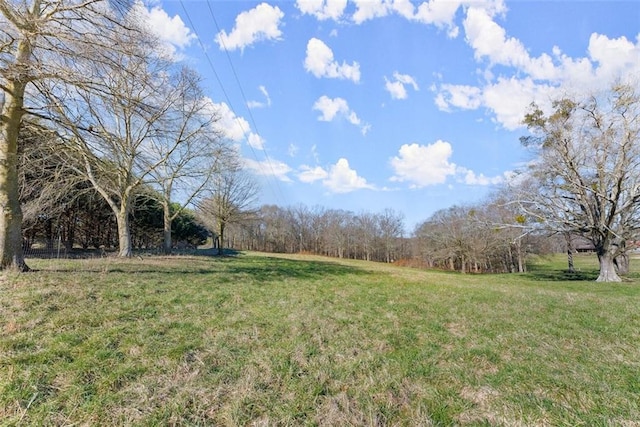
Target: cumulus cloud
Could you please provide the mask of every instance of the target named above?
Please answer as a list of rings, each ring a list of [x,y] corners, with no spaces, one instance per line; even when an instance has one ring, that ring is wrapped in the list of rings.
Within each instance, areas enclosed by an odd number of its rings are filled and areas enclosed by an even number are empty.
[[[242,117],[236,115],[225,102],[216,103],[209,99],[208,102],[209,108],[212,114],[216,114],[218,117],[218,121],[214,124],[217,130],[223,133],[224,136],[235,142],[240,142],[250,133],[251,129],[247,120]]]
[[[390,11],[389,2],[382,0],[353,0],[356,6],[356,10],[352,16],[352,19],[357,25],[371,19],[383,17],[388,15]]]
[[[253,159],[245,158],[244,163],[245,167],[256,175],[267,176],[272,176],[277,179],[284,182],[292,182],[288,175],[293,170],[286,163],[272,159],[270,160],[258,161]]]
[[[444,183],[448,176],[455,175],[457,166],[449,161],[453,151],[450,143],[439,140],[434,143],[429,145],[420,145],[416,143],[402,145],[399,150],[398,156],[391,158],[390,162],[395,174],[391,177],[391,181],[402,182],[409,182],[413,188],[419,188],[431,185],[440,184]]]
[[[522,70],[535,79],[553,79],[557,77],[557,71],[550,56],[545,53],[536,58],[532,58],[525,47],[517,38],[507,37],[505,30],[493,20],[493,18],[487,10],[472,7],[468,9],[464,24],[466,39],[474,51],[474,55],[477,60],[488,59],[491,65],[496,64],[513,67]]]
[[[601,81],[605,79],[610,82],[612,76],[620,74],[632,76],[636,76],[640,75],[640,33],[638,33],[635,44],[624,36],[617,38],[611,39],[604,35],[593,33],[590,37],[588,51],[590,57],[593,62],[597,64],[594,68],[595,81]]]
[[[385,75],[385,88],[390,94],[393,99],[406,99],[408,96],[407,91],[405,86],[410,85],[413,89],[418,92],[419,88],[414,78],[409,75],[394,72],[393,76],[393,80],[389,80]]]
[[[178,15],[170,17],[165,10],[159,6],[155,6],[149,9],[141,2],[136,4],[136,12],[140,15],[142,20],[147,23],[149,30],[163,43],[162,48],[165,54],[167,54],[171,57],[175,57],[179,58],[178,49],[184,49],[189,46],[196,36],[184,23]]]
[[[507,171],[503,175],[488,177],[481,173],[479,174],[465,167],[457,165],[449,160],[453,152],[451,144],[445,141],[439,140],[430,145],[406,144],[400,147],[398,155],[390,159],[390,163],[395,173],[389,180],[397,182],[408,182],[411,188],[420,188],[432,185],[444,184],[449,177],[468,185],[481,186],[495,185],[500,184],[508,180],[512,173]]]
[[[364,178],[358,175],[357,171],[351,168],[347,159],[341,157],[335,164],[330,166],[328,171],[319,166],[313,167],[306,165],[302,165],[299,170],[298,178],[301,182],[310,183],[321,181],[323,186],[333,193],[347,193],[362,189],[375,189],[375,187],[367,182]]]
[[[331,165],[327,173],[327,177],[323,179],[322,184],[332,192],[337,193],[346,193],[361,189],[375,189],[372,185],[368,184],[365,178],[359,176],[355,170],[351,169],[348,160],[344,158],[340,158],[335,165]]]
[[[207,102],[210,113],[217,115],[218,119],[215,123],[215,129],[223,134],[227,138],[237,143],[239,143],[246,139],[247,144],[252,147],[260,150],[264,149],[265,140],[259,134],[252,132],[251,128],[247,120],[242,117],[236,115],[225,102],[216,103],[208,98]]]
[[[250,132],[247,137],[247,144],[253,148],[255,149],[262,150],[264,149],[264,145],[265,141],[260,135],[252,132]]]
[[[506,10],[504,0],[424,0],[416,6],[411,0],[352,0],[356,10],[349,16],[346,12],[347,0],[297,0],[296,5],[302,13],[314,16],[319,20],[331,19],[337,21],[348,19],[358,25],[367,21],[388,16],[392,14],[396,14],[410,21],[434,26],[440,29],[445,29],[450,38],[458,37],[459,29],[455,22],[457,12],[462,8],[474,7],[485,11],[492,16],[502,13]]]
[[[241,13],[236,18],[234,28],[228,34],[223,30],[215,36],[215,40],[221,49],[225,48],[230,51],[238,49],[242,50],[246,47],[263,40],[279,40],[282,35],[280,28],[281,21],[285,14],[276,6],[272,6],[266,3],[262,3],[252,9]]]
[[[431,1],[426,1],[419,5],[416,13],[413,19],[421,23],[434,25],[439,28],[444,28],[448,29],[448,34],[450,38],[456,38],[459,32],[458,28],[454,23],[455,15],[457,11],[464,2],[456,0],[429,0]]]
[[[590,37],[587,48],[588,57],[572,58],[563,53],[560,47],[554,45],[549,52],[535,57],[530,55],[525,45],[515,37],[509,37],[505,29],[494,20],[495,10],[473,6],[468,8],[463,24],[467,43],[472,47],[476,61],[487,66],[484,72],[485,81],[476,86],[449,84],[442,84],[436,90],[435,103],[438,108],[444,111],[485,108],[491,113],[494,121],[505,129],[514,130],[522,126],[522,119],[530,102],[535,102],[544,109],[550,107],[550,100],[575,93],[585,93],[605,89],[617,80],[625,81],[628,77],[640,75],[640,33],[635,42],[624,37],[612,38],[594,32]],[[498,76],[494,76],[492,68],[497,65],[504,67]]]
[[[317,38],[313,38],[308,41],[304,64],[305,70],[311,73],[316,77],[320,78],[324,77],[329,78],[334,78],[350,80],[357,83],[360,79],[360,70],[359,65],[356,61],[349,65],[345,62],[339,64],[334,58],[333,51],[323,42]]]
[[[326,179],[328,176],[328,172],[321,167],[320,166],[312,167],[306,165],[302,165],[298,174],[298,178],[301,182],[308,183],[312,183],[316,181]]]
[[[347,0],[296,0],[296,7],[304,14],[314,15],[316,19],[321,20],[328,20],[326,19],[338,20],[342,17],[347,4]]]
[[[351,110],[346,100],[339,97],[333,99],[323,95],[313,104],[313,109],[322,113],[318,118],[319,121],[324,121],[328,122],[332,121],[338,117],[344,118],[350,123],[361,128],[361,133],[366,134],[370,127],[370,125],[362,122],[355,112]]]

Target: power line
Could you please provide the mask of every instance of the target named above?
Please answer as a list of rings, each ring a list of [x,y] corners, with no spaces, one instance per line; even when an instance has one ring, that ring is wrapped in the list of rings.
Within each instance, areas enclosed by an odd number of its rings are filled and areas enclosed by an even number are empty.
[[[197,38],[202,51],[222,91],[226,101],[235,118],[238,125],[245,135],[250,134],[245,129],[239,117],[236,113],[229,96],[220,77],[217,72],[215,67],[200,37],[191,17],[184,4],[183,0],[179,0],[186,17]],[[251,111],[248,106],[248,102],[229,53],[222,39],[221,44],[225,52],[235,79],[248,112],[251,124],[259,136],[258,127]],[[270,169],[277,191],[273,192],[276,197],[280,196],[283,203],[286,199],[276,178],[275,170],[272,162],[265,149],[261,148]],[[219,34],[221,31],[214,14],[209,1],[206,1],[208,8]],[[259,163],[258,157],[252,145],[248,143],[250,149],[257,163]]]

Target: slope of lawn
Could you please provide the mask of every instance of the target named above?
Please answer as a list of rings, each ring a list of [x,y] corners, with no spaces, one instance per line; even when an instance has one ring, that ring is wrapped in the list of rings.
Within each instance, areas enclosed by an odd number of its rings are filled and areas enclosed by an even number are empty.
[[[518,275],[466,275],[424,271],[363,262],[306,257],[242,254],[224,258],[197,256],[62,261],[30,260],[34,273],[0,275],[0,425],[314,425],[325,426],[368,425],[531,425],[639,426],[640,415],[640,260],[632,259],[632,273],[625,283],[597,284],[593,256],[577,257],[578,273],[565,275],[562,258],[538,259],[529,273]]]

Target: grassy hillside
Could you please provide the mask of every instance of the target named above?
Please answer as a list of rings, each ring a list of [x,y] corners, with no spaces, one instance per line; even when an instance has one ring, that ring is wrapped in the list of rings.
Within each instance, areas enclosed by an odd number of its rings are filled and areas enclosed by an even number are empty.
[[[632,278],[621,284],[592,283],[596,267],[593,257],[577,257],[578,274],[566,275],[562,258],[538,259],[529,273],[521,275],[465,275],[423,271],[378,264],[307,257],[242,254],[234,258],[172,257],[124,260],[106,259],[63,261],[31,260],[30,265],[39,270],[28,274],[0,276],[0,425],[523,425],[640,425],[640,259],[632,260]]]

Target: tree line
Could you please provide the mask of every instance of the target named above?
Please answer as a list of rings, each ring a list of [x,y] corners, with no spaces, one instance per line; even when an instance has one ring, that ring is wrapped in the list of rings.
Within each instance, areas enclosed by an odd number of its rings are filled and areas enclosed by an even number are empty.
[[[311,207],[300,205],[289,207],[270,205],[262,206],[253,220],[233,225],[228,230],[225,245],[239,249],[286,253],[307,253],[339,258],[347,258],[409,265],[470,273],[499,272],[524,272],[526,268],[526,256],[532,253],[547,253],[558,249],[557,239],[543,233],[529,233],[524,231],[514,205],[506,205],[496,196],[488,203],[475,206],[456,206],[438,211],[428,219],[417,225],[411,233],[406,231],[403,214],[392,209],[386,209],[380,213],[362,212],[358,213],[337,209],[327,209],[319,206]]]
[[[84,245],[110,245],[115,238],[119,257],[131,256],[134,244],[140,245],[140,217],[158,209],[161,213],[163,249],[168,253],[174,245],[173,222],[188,217],[186,209],[213,194],[212,178],[235,170],[239,154],[216,125],[219,118],[212,101],[204,94],[200,76],[171,56],[146,25],[139,3],[118,0],[89,2],[68,0],[15,2],[0,0],[0,184],[0,268],[29,269],[24,260],[23,245],[33,239],[35,231],[44,224],[44,233],[52,234],[52,227],[64,232],[68,247],[78,240]],[[80,234],[92,229],[101,231],[80,239]]]

